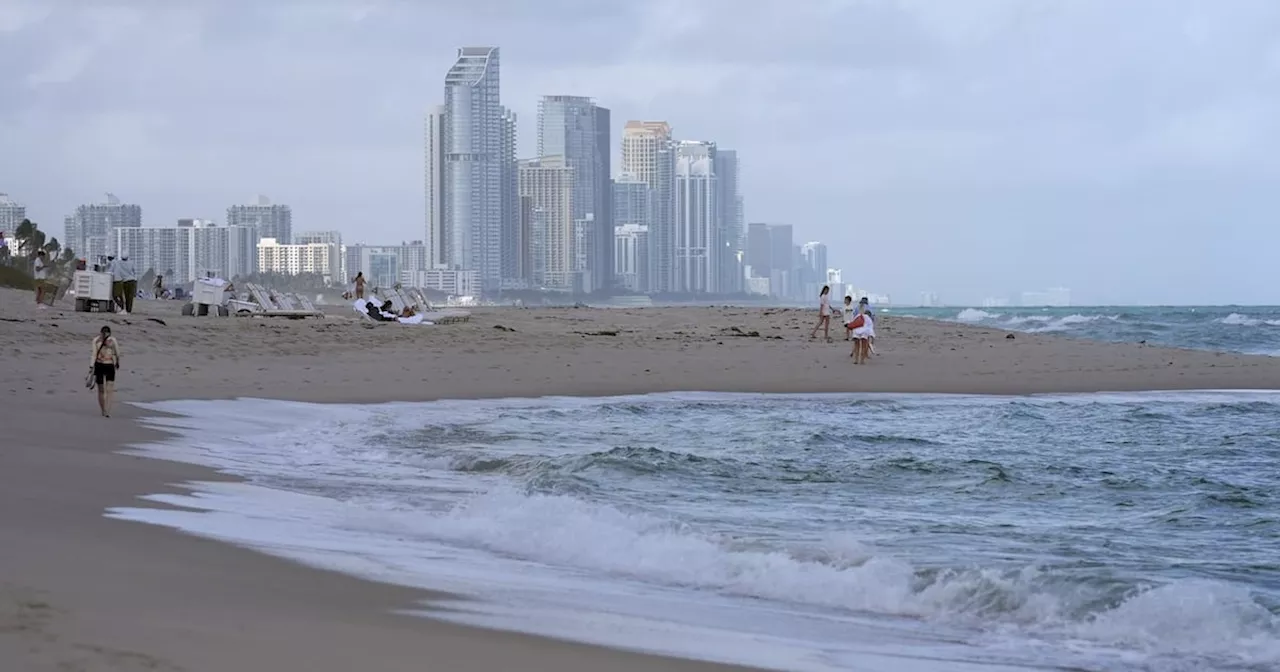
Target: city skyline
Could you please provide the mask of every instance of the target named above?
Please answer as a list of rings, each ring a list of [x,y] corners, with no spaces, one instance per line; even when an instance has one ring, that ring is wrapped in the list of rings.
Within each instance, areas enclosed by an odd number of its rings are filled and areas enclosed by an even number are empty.
[[[560,5],[490,17],[479,6],[443,13],[415,7],[332,3],[324,10],[187,7],[162,10],[141,1],[88,10],[22,1],[7,4],[0,26],[0,72],[19,86],[0,106],[0,151],[22,165],[0,184],[51,235],[67,212],[109,190],[144,207],[148,224],[184,217],[219,217],[223,208],[261,190],[294,207],[299,225],[379,241],[423,238],[422,124],[458,43],[502,45],[504,101],[517,118],[518,158],[535,156],[537,103],[542,95],[584,95],[610,109],[613,139],[629,119],[666,119],[681,139],[707,140],[742,152],[746,221],[791,222],[800,238],[827,242],[832,265],[903,297],[931,291],[949,302],[972,302],[1033,287],[1071,286],[1081,303],[1275,302],[1265,251],[1280,246],[1267,185],[1279,174],[1277,60],[1268,37],[1280,24],[1280,6],[1246,1],[1210,7],[1188,2],[1045,2],[1034,11],[994,0],[961,11],[921,2],[852,3],[838,10],[760,0],[759,13],[727,30],[714,30],[719,10],[707,6],[598,7],[587,16]],[[1056,44],[1094,44],[1088,57],[1071,55]],[[743,42],[771,44],[764,51],[732,48]],[[604,49],[604,58],[580,59],[587,47]],[[255,100],[253,116],[237,107],[242,100]]]

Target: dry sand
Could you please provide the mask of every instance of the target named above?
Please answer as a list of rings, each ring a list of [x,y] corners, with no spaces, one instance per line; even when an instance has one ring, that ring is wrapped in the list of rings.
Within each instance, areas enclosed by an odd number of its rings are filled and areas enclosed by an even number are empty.
[[[684,390],[763,392],[956,392],[1012,394],[1111,390],[1280,388],[1280,360],[1035,336],[881,315],[877,355],[868,366],[852,366],[846,343],[810,342],[811,311],[718,308],[640,309],[479,309],[469,324],[432,327],[363,323],[343,305],[325,320],[294,321],[268,318],[182,318],[178,302],[139,302],[135,316],[107,316],[36,310],[29,294],[0,289],[0,436],[0,668],[2,672],[176,670],[387,671],[410,670],[685,670],[729,668],[463,627],[390,613],[432,595],[305,568],[257,553],[147,525],[103,518],[105,507],[142,505],[135,497],[218,477],[203,468],[114,453],[122,445],[156,437],[130,420],[138,411],[122,404],[110,420],[98,416],[93,395],[83,388],[91,337],[107,323],[120,341],[124,366],[117,386],[120,401],[251,396],[322,402],[351,402],[561,394],[598,395]]]

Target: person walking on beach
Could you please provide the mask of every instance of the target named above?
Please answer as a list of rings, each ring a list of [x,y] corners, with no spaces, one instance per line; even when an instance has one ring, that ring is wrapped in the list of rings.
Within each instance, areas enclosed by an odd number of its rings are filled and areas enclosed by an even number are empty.
[[[121,265],[119,260],[114,256],[108,256],[106,272],[110,273],[112,277],[112,300],[120,311],[124,311],[124,298],[123,300],[124,289]]]
[[[45,250],[38,250],[33,265],[33,276],[35,287],[35,300],[38,308],[42,310],[46,309],[44,298],[47,283],[48,273],[47,256]]]
[[[164,298],[163,274],[156,274],[153,286],[153,295],[156,300],[159,300]]]
[[[811,333],[811,340],[815,338],[819,328],[823,329],[824,337],[827,342],[831,342],[829,331],[830,319],[832,310],[830,304],[830,287],[824,285],[820,293],[820,312],[818,321]]]
[[[124,309],[124,314],[129,314],[133,312],[133,305],[137,295],[137,288],[138,276],[135,263],[131,261],[128,253],[123,253],[120,258],[120,263]]]
[[[103,326],[99,335],[93,341],[93,353],[91,361],[91,373],[93,381],[97,388],[97,395],[101,413],[103,417],[109,417],[113,400],[116,372],[120,369],[120,355],[118,343],[113,337],[109,326]]]
[[[365,298],[365,287],[366,281],[361,270],[359,271],[353,280],[355,288],[355,296],[357,299],[361,299]]]

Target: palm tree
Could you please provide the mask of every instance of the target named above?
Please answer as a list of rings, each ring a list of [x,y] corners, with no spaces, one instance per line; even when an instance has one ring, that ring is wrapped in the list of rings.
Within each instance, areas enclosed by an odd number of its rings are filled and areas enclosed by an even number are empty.
[[[28,219],[24,219],[16,228],[13,233],[14,238],[17,243],[19,256],[22,256],[27,251],[31,238],[37,229],[37,225],[32,222]]]

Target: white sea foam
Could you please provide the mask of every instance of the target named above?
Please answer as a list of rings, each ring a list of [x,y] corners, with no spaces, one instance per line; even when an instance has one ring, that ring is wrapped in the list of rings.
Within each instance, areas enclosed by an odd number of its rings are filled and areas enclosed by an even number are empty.
[[[1002,316],[998,313],[992,313],[978,309],[968,308],[961,311],[956,317],[957,320],[969,322],[976,322],[993,320]]]
[[[439,617],[634,648],[798,670],[872,669],[955,670],[994,664],[1037,666],[1048,643],[1078,639],[1093,657],[1115,655],[1108,645],[1155,655],[1231,656],[1261,664],[1280,664],[1276,618],[1237,589],[1217,583],[1180,582],[1148,590],[1084,620],[1072,615],[1072,595],[1055,592],[1043,570],[953,569],[927,574],[845,530],[801,546],[761,548],[669,518],[560,494],[527,493],[498,475],[457,474],[448,459],[400,454],[369,440],[371,433],[417,429],[429,421],[477,421],[514,407],[583,407],[603,400],[462,401],[374,406],[327,406],[256,400],[161,403],[150,407],[181,414],[151,421],[181,433],[173,442],[140,448],[142,453],[201,463],[251,478],[252,483],[198,483],[192,495],[156,495],[149,499],[187,509],[117,508],[111,514],[243,544],[319,566],[402,584],[456,591],[485,599]],[[342,497],[344,486],[364,482],[386,483],[378,496]],[[1123,403],[1140,395],[1055,398]],[[289,492],[289,479],[308,479],[312,493]],[[1225,398],[1228,392],[1177,393],[1189,398]],[[742,397],[686,394],[674,398],[706,400]],[[1057,661],[1071,658],[1070,647],[1053,651]],[[988,403],[974,398],[957,398],[955,403]]]
[[[1249,316],[1237,313],[1232,313],[1216,321],[1225,325],[1254,327],[1255,326],[1280,326],[1280,320],[1273,319],[1269,320]]]

